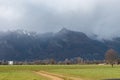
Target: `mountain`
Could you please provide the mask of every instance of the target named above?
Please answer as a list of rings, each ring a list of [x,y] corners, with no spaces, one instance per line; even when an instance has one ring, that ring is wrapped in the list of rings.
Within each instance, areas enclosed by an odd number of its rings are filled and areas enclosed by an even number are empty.
[[[87,35],[81,32],[73,31],[69,30],[65,28],[63,28],[63,29],[56,33],[50,33],[40,34],[33,32],[29,32],[22,30],[11,31],[5,32],[0,32],[0,60],[15,60],[19,61],[30,60],[47,59],[52,58],[58,60],[63,60],[67,58],[81,57],[86,60],[102,60],[104,59],[104,55],[107,49],[112,48],[120,52],[120,38],[117,38],[112,41],[107,40],[101,41],[94,39],[89,38]]]

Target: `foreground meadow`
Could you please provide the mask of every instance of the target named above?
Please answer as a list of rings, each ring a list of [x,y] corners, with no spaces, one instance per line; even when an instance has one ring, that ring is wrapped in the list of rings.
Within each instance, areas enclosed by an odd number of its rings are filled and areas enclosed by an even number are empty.
[[[31,72],[27,71],[9,71],[7,72],[0,72],[0,80],[50,80],[46,78],[35,74]]]
[[[64,75],[66,77],[71,77],[80,78],[84,80],[100,80],[105,79],[120,78],[120,66],[114,66],[113,68],[109,65],[100,65],[102,66],[98,65],[15,65],[11,66],[5,65],[7,66],[0,66],[0,80],[50,80],[47,78],[34,73],[33,71],[45,71],[51,73],[62,75]]]

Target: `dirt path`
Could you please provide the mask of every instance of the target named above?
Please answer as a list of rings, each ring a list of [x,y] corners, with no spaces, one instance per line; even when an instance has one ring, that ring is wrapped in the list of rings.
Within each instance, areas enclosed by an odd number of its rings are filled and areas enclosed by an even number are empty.
[[[43,71],[38,71],[40,72],[34,72],[40,75],[48,78],[52,80],[84,80],[80,78],[70,77],[65,76],[57,74],[47,72]]]
[[[48,78],[52,80],[65,80],[61,78],[50,74],[46,73],[42,71],[38,72],[34,72],[40,75]]]

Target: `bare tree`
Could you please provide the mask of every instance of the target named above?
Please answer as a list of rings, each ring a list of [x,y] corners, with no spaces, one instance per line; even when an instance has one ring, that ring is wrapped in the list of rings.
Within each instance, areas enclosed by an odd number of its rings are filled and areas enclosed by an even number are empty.
[[[112,65],[112,68],[114,64],[117,60],[117,52],[115,50],[111,49],[110,49],[106,52],[105,57],[105,59],[107,63]]]
[[[50,64],[55,64],[56,62],[52,57],[49,61]]]
[[[77,57],[76,60],[77,60],[77,64],[79,64],[83,63],[83,59],[81,57]]]
[[[71,62],[70,60],[66,58],[64,62],[67,66],[68,65],[72,63]]]

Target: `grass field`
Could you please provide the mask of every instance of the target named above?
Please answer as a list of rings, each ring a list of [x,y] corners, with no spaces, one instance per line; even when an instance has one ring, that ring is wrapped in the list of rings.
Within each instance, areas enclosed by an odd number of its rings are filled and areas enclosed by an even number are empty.
[[[0,72],[0,80],[49,80],[47,78],[40,76],[28,71],[10,71],[8,72]]]
[[[112,78],[120,78],[120,66],[114,66],[114,68],[113,68],[109,65],[100,65],[102,66],[98,65],[28,65],[30,66],[26,65],[16,66],[15,65],[11,66],[7,66],[8,65],[4,66],[0,66],[0,80],[49,80],[49,79],[38,75],[32,72],[35,71],[46,71],[52,73],[63,75],[65,75],[67,77],[75,77],[82,78],[84,80],[98,80]]]

